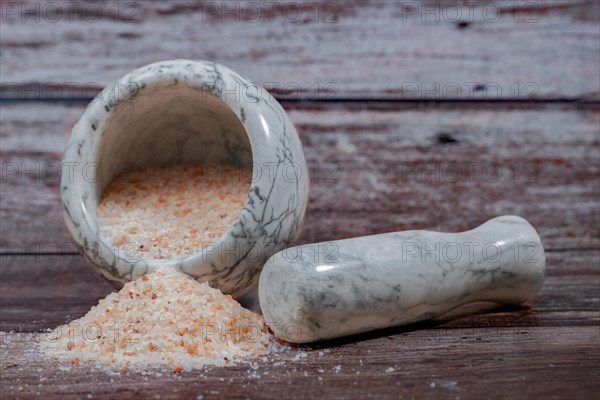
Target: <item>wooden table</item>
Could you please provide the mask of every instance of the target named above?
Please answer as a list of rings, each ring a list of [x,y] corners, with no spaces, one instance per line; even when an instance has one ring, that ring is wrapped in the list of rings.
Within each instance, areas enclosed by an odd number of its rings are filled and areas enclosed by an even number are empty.
[[[98,2],[91,5],[55,2],[1,3],[0,52],[1,79],[0,154],[2,158],[0,247],[1,398],[115,398],[119,397],[250,398],[509,398],[595,398],[600,390],[600,208],[600,95],[599,4],[595,1],[480,1],[475,5],[452,2],[333,1],[313,2]],[[287,109],[300,134],[313,173],[309,209],[300,243],[306,243],[405,229],[467,230],[499,214],[519,214],[539,230],[547,253],[547,277],[538,298],[528,306],[510,308],[479,304],[462,308],[435,321],[381,331],[324,344],[299,359],[292,351],[254,370],[246,366],[155,377],[134,374],[113,376],[84,367],[65,368],[28,353],[36,333],[80,317],[112,289],[79,256],[62,222],[58,186],[62,149],[73,125],[97,91],[135,67],[163,58],[209,59],[226,64],[270,88]]]

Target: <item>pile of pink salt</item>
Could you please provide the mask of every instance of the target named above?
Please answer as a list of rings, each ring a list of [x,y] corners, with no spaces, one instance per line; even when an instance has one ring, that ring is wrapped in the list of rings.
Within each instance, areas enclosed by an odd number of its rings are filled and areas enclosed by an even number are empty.
[[[208,168],[204,165],[174,165],[161,167],[147,168],[125,174],[113,182],[105,189],[97,211],[102,233],[108,241],[123,249],[127,255],[147,259],[170,259],[183,257],[193,253],[212,243],[226,233],[238,216],[248,195],[252,176],[252,169],[224,166]]]
[[[264,356],[282,347],[270,332],[262,316],[245,309],[236,301],[204,283],[199,283],[173,268],[164,267],[125,285],[119,292],[113,293],[103,299],[84,316],[45,335],[40,345],[45,354],[72,364],[91,362],[114,370],[129,371],[145,371],[168,368],[174,372],[201,368],[208,365],[223,366],[235,364],[243,360]]]

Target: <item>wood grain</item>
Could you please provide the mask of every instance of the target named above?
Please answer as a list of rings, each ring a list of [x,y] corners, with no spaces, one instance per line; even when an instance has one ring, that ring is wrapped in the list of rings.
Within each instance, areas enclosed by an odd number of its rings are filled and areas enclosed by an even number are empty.
[[[397,2],[382,0],[367,0],[358,2],[301,0],[268,2],[238,1],[233,4],[222,1],[176,1],[165,3],[146,1],[59,2],[50,7],[44,2],[30,0],[26,2],[3,2],[3,20],[0,26],[0,78],[2,99],[64,100],[93,97],[97,91],[136,67],[164,59],[184,58],[213,60],[238,70],[282,98],[324,100],[351,98],[456,100],[575,99],[600,100],[600,80],[597,67],[600,63],[599,4],[595,0],[499,1],[458,2],[450,1]]]
[[[499,108],[467,106],[425,108],[400,106],[381,109],[367,105],[355,109],[333,105],[303,106],[295,104],[288,107],[290,117],[299,130],[310,169],[312,185],[308,213],[300,242],[304,243],[408,229],[427,229],[459,231],[473,228],[490,218],[503,214],[518,214],[529,220],[539,231],[546,249],[597,249],[600,245],[598,199],[600,195],[600,144],[598,136],[600,108],[596,106],[545,105]],[[5,253],[71,253],[77,252],[62,220],[58,190],[58,173],[62,151],[71,128],[82,111],[81,106],[39,104],[3,105],[3,117],[0,121],[3,195],[0,199],[0,233],[1,251]]]
[[[161,377],[134,374],[111,376],[81,365],[66,371],[27,351],[33,344],[31,338],[22,334],[5,334],[2,339],[0,367],[3,394],[12,398],[30,398],[37,397],[66,399],[90,396],[94,398],[148,397],[214,399],[226,397],[232,399],[258,398],[273,399],[327,398],[388,399],[408,398],[437,399],[443,398],[498,399],[579,399],[590,398],[598,389],[597,375],[600,358],[597,347],[600,337],[598,327],[495,327],[483,330],[464,328],[449,330],[434,330],[410,329],[387,336],[374,337],[342,346],[331,346],[329,353],[309,352],[307,357],[294,360],[296,352],[292,350],[272,357],[270,362],[258,361],[256,371],[247,365],[174,375],[167,372]]]

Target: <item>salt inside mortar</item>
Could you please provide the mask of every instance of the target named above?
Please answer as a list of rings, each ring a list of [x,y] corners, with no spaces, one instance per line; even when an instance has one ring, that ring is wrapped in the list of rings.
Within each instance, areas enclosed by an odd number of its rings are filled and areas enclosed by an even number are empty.
[[[216,166],[210,165],[177,165],[149,168],[131,172],[122,176],[113,182],[105,189],[97,211],[102,233],[110,242],[123,249],[127,255],[153,260],[180,258],[188,255],[215,241],[229,229],[239,214],[248,195],[252,173],[252,169],[229,166]]]

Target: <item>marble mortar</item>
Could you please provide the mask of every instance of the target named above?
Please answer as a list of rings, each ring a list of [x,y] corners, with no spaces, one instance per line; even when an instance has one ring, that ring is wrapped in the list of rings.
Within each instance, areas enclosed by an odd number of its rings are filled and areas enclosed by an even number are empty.
[[[291,244],[299,235],[308,199],[308,171],[298,134],[281,106],[267,91],[243,76],[224,66],[207,61],[173,60],[151,64],[135,70],[103,90],[89,105],[73,129],[64,154],[60,191],[66,225],[87,260],[116,287],[150,272],[159,266],[172,266],[200,281],[204,281],[237,298],[256,287],[261,269],[269,256]],[[157,261],[139,258],[109,242],[101,233],[96,211],[104,189],[116,177],[136,168],[177,164],[252,165],[255,171],[247,199],[234,224],[222,237],[190,255],[181,258]]]

